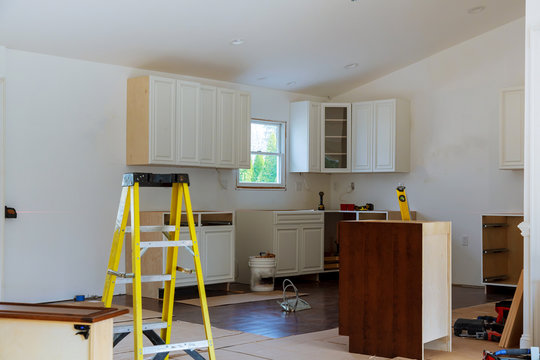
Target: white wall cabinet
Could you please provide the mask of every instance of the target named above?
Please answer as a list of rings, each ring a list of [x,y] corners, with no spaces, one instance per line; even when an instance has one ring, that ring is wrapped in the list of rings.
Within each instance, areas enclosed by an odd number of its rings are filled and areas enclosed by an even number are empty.
[[[307,101],[291,103],[290,114],[290,172],[408,172],[410,168],[410,107],[407,101],[400,99],[383,100],[360,102],[350,104],[326,103],[320,104]]]
[[[501,91],[500,102],[500,115],[499,138],[499,165],[500,169],[524,169],[524,88],[509,88]]]
[[[290,276],[323,272],[324,262],[324,212],[304,210],[294,211],[279,211],[249,210],[249,211],[236,211],[236,259],[238,267],[238,282],[249,283],[250,279],[250,270],[248,266],[249,256],[257,255],[261,252],[268,252],[276,254],[276,276]]]
[[[144,76],[136,78],[128,79],[127,105],[126,152],[127,165],[151,165],[156,164],[189,166],[240,168],[249,168],[250,150],[250,93],[202,85],[198,83],[152,76]]]
[[[331,103],[321,103],[321,168],[322,172],[350,172],[351,166],[351,104]]]
[[[408,172],[410,167],[410,107],[407,101],[399,99],[373,101],[352,103],[352,172]]]
[[[289,132],[290,132],[290,161],[289,172],[321,172],[321,103],[305,101],[291,103],[290,110]]]

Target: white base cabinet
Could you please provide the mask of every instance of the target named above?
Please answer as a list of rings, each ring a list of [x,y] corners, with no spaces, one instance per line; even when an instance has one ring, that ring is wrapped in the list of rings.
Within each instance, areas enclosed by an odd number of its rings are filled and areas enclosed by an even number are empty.
[[[196,226],[196,232],[204,281],[207,284],[233,282],[235,278],[235,237],[234,214],[232,210],[222,212],[194,212],[194,219]],[[150,248],[141,259],[142,274],[147,275],[163,274],[166,267],[166,248]],[[168,224],[168,212],[160,211],[141,212],[140,219],[141,225],[155,225]],[[185,247],[178,247],[178,266],[187,269],[195,269],[192,255]],[[158,298],[159,289],[163,287],[163,283],[156,282],[142,283],[142,297]],[[177,271],[176,286],[189,286],[197,284],[195,273],[189,274]],[[191,240],[185,214],[182,214],[180,240]],[[161,233],[141,233],[141,241],[157,241],[166,240]],[[131,247],[129,239],[126,243],[126,270],[131,272]],[[131,285],[125,285],[128,296],[132,293]]]
[[[310,210],[286,211],[249,210],[251,211],[236,211],[236,243],[237,281],[244,283],[250,283],[250,270],[248,264],[249,256],[254,256],[262,252],[269,252],[276,255],[276,276],[289,276],[318,273],[324,271],[324,213]]]

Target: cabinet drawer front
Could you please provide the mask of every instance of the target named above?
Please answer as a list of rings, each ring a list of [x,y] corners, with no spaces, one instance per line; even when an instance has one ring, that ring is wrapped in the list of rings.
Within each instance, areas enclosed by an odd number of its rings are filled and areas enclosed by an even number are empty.
[[[324,214],[321,212],[274,212],[274,224],[287,224],[310,223],[323,223],[324,219]]]

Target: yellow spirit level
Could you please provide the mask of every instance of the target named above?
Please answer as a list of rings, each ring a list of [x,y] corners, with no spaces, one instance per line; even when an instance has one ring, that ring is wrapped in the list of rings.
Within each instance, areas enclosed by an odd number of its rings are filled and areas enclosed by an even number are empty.
[[[405,221],[410,221],[410,214],[406,195],[405,190],[405,186],[402,184],[398,184],[398,188],[397,186],[396,191],[398,198],[401,215],[402,220]]]

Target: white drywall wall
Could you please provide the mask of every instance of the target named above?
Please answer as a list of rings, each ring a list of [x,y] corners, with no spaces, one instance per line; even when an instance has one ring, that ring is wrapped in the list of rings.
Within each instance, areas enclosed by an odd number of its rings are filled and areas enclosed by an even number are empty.
[[[4,129],[5,125],[4,118],[5,120],[5,81],[6,51],[6,47],[0,47],[0,211],[4,211],[5,202],[4,201],[4,153],[5,133]],[[3,213],[0,213],[0,301],[3,301],[4,273],[4,225],[5,221]]]
[[[349,102],[397,97],[411,100],[411,171],[403,174],[332,174],[332,204],[335,208],[341,203],[374,203],[377,209],[398,209],[395,187],[400,181],[406,185],[411,209],[417,210],[422,219],[452,221],[453,241],[453,283],[479,285],[481,281],[481,214],[493,212],[521,212],[523,208],[523,171],[498,170],[499,110],[499,92],[501,88],[524,85],[524,20],[520,19],[446,50],[332,99],[337,102]],[[355,192],[346,193],[347,186],[355,181]],[[469,246],[463,246],[464,236]]]
[[[329,192],[329,177],[325,175],[305,175],[311,190],[296,191],[296,183],[305,181],[297,174],[288,175],[288,191],[236,191],[233,171],[208,169],[153,167],[125,167],[126,79],[148,72],[129,68],[17,51],[7,49],[6,180],[6,202],[17,208],[20,217],[5,224],[5,289],[4,300],[34,302],[73,298],[74,294],[101,295],[121,188],[121,174],[130,171],[185,172],[190,174],[193,208],[199,210],[316,208],[318,201],[318,191]],[[259,88],[201,80],[205,83],[238,88],[252,92],[252,117],[289,121],[289,101],[302,100],[307,96]],[[141,210],[155,210],[169,208],[170,189],[143,189],[141,196]],[[218,181],[219,175],[228,188],[224,190]]]

